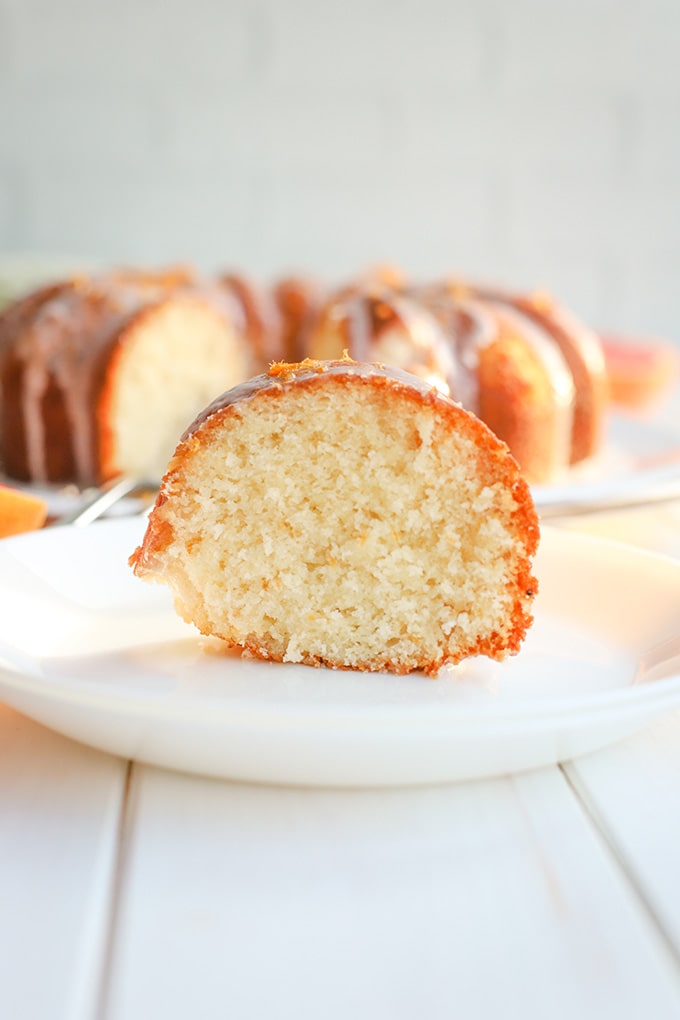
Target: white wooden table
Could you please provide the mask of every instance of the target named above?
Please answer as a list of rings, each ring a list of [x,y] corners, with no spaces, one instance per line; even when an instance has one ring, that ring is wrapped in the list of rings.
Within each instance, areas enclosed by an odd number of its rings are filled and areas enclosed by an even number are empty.
[[[609,749],[558,767],[490,781],[409,790],[333,791],[256,787],[186,776],[123,761],[72,743],[0,705],[0,1017],[4,1020],[183,1020],[264,1018],[390,1020],[449,1018],[675,1020],[680,1016],[680,712]],[[616,537],[680,557],[680,504],[572,520],[567,526]]]

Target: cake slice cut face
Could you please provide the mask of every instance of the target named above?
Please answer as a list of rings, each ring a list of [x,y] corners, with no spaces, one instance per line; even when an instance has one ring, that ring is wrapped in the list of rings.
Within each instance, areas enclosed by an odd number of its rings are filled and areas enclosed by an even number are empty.
[[[499,659],[517,651],[531,622],[531,605],[537,588],[530,567],[538,542],[538,522],[526,483],[507,449],[484,424],[423,381],[398,370],[344,361],[273,365],[269,373],[231,390],[209,406],[186,432],[168,468],[142,544],[130,559],[138,576],[170,585],[179,613],[203,632],[261,659],[353,669],[436,673],[442,665],[480,654]]]

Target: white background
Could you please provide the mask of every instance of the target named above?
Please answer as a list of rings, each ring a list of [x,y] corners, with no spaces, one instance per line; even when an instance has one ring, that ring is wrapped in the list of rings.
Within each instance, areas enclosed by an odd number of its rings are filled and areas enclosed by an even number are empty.
[[[597,327],[666,334],[680,343],[676,295],[680,232],[680,6],[677,0],[572,0],[568,3],[437,0],[345,0],[339,5],[310,0],[192,0],[108,0],[0,0],[0,253],[27,252],[115,262],[157,263],[187,259],[205,268],[237,267],[264,278],[289,269],[311,269],[338,277],[378,260],[393,260],[420,277],[451,269],[521,287],[551,288]]]

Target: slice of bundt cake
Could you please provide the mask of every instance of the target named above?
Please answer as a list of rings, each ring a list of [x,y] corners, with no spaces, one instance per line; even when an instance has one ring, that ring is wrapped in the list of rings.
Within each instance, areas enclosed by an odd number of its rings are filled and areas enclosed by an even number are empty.
[[[179,613],[201,631],[259,658],[340,668],[435,674],[442,665],[481,653],[495,659],[517,652],[529,624],[536,585],[530,564],[538,542],[538,522],[526,483],[509,451],[484,424],[421,379],[397,369],[342,360],[274,364],[269,372],[235,388],[213,402],[184,434],[167,471],[142,544],[129,559],[137,576],[171,586]]]

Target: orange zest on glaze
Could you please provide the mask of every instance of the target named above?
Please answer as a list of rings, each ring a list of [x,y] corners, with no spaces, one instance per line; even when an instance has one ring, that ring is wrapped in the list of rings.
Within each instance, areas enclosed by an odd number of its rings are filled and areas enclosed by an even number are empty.
[[[321,373],[326,371],[326,366],[323,361],[307,358],[302,361],[295,363],[290,363],[282,361],[272,363],[267,374],[273,378],[288,380],[294,378],[296,373],[308,371]]]
[[[270,366],[267,373],[269,377],[284,381],[289,381],[295,378],[297,374],[312,372],[320,374],[328,371],[329,364],[334,363],[311,358],[306,358],[299,362],[291,363],[283,361],[274,362]],[[347,351],[343,351],[342,363],[355,364],[354,360],[350,357]]]

